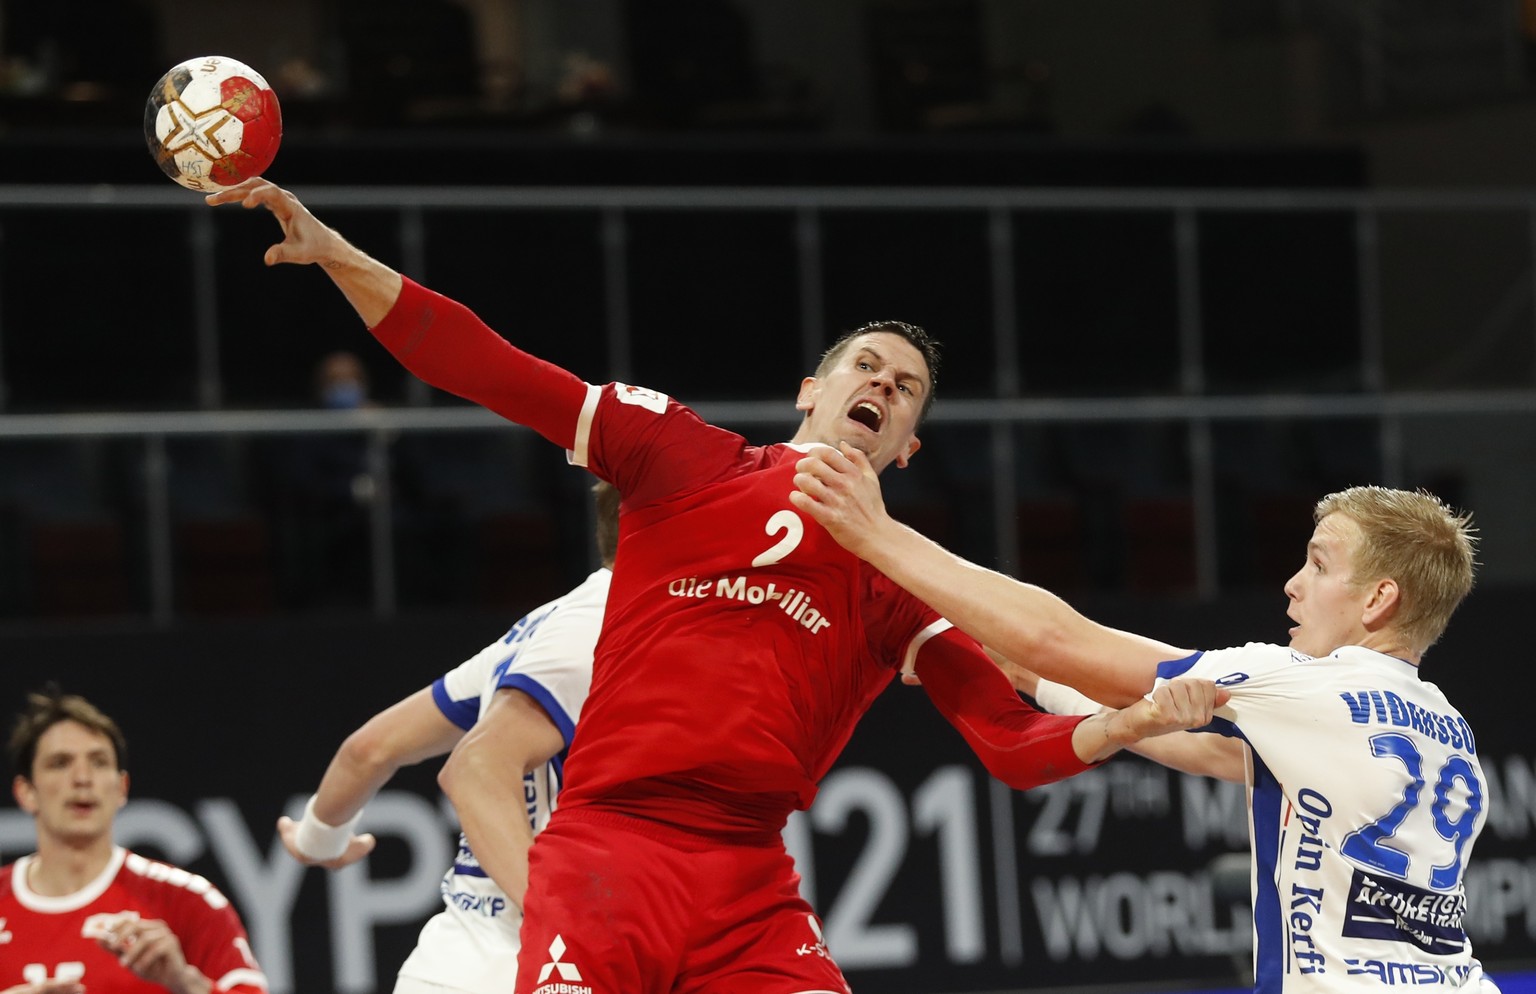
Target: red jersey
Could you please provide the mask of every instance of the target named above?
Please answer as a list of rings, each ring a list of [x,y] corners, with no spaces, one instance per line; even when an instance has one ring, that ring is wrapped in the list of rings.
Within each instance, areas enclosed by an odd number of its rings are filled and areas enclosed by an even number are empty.
[[[939,616],[839,546],[825,530],[792,510],[788,498],[801,446],[750,446],[739,435],[708,425],[670,398],[618,384],[593,389],[592,416],[580,428],[572,458],[615,484],[624,495],[618,556],[595,667],[593,687],[568,760],[565,806],[591,801],[632,782],[658,777],[734,792],[785,795],[792,804],[806,807],[858,720],[898,671],[910,647],[949,626]]]
[[[267,982],[252,956],[243,924],[227,899],[207,879],[117,847],[102,874],[75,894],[58,897],[38,895],[25,882],[32,855],[0,869],[0,989],[50,979],[79,980],[90,994],[166,994],[166,988],[138,977],[119,963],[117,957],[100,946],[95,938],[123,917],[164,921],[180,942],[185,959],[211,980],[215,990],[240,994],[266,994]]]
[[[620,541],[590,692],[569,753],[561,810],[594,804],[698,830],[776,833],[793,807],[806,807],[861,716],[908,659],[923,648],[920,673],[930,696],[996,774],[1020,789],[1084,770],[1069,744],[1078,716],[1062,721],[1027,708],[975,642],[839,545],[820,525],[794,511],[788,497],[804,447],[782,444],[760,447],[698,418],[691,410],[654,391],[613,383],[599,388],[510,346],[463,307],[407,280],[394,308],[372,333],[419,377],[539,431],[621,492]]]

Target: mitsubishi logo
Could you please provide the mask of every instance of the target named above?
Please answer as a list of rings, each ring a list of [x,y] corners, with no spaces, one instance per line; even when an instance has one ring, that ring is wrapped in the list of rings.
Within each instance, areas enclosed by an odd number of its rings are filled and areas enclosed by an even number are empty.
[[[562,981],[578,982],[582,980],[580,973],[576,966],[570,963],[561,962],[562,957],[566,951],[566,946],[561,936],[557,934],[548,949],[551,961],[543,965],[540,971],[537,982],[541,984],[548,979],[551,973],[557,971]]]

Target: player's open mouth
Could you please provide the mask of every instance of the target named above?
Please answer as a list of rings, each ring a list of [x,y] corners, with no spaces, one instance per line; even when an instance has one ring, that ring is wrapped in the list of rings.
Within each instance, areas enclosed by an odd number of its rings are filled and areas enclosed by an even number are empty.
[[[878,407],[867,401],[861,401],[848,412],[847,418],[863,425],[871,431],[879,433],[883,419],[883,414]]]

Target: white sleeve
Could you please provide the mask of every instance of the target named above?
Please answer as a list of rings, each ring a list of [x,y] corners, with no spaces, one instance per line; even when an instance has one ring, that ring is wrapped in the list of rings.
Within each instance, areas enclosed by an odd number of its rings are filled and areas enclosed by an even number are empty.
[[[496,689],[511,688],[525,692],[543,708],[569,745],[591,684],[593,655],[601,628],[611,572],[601,568],[557,603],[518,648],[515,656],[496,682]]]
[[[1294,707],[1297,691],[1316,679],[1312,667],[1296,664],[1316,661],[1285,646],[1268,643],[1249,642],[1241,646],[1198,652],[1184,659],[1158,664],[1157,684],[1182,676],[1212,680],[1231,693],[1231,700],[1214,712],[1219,719],[1239,725],[1241,716],[1251,717],[1262,712],[1286,711]]]
[[[1241,674],[1252,675],[1286,669],[1289,662],[1298,657],[1290,649],[1272,644],[1251,642],[1238,647],[1197,651],[1186,657],[1157,664],[1157,678],[1159,682],[1185,676],[1215,680],[1230,679]]]
[[[433,701],[446,718],[461,729],[468,730],[477,721],[481,708],[481,695],[491,674],[514,652],[512,642],[519,628],[515,625],[508,633],[440,677],[432,685]]]
[[[1041,709],[1050,713],[1060,715],[1091,715],[1099,712],[1104,706],[1069,686],[1041,678],[1038,682],[1034,698]]]

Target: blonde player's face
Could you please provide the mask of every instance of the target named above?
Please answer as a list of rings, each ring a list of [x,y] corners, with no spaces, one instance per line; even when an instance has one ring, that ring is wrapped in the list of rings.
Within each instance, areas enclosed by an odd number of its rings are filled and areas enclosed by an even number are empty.
[[[1290,631],[1291,647],[1312,656],[1324,656],[1343,645],[1360,644],[1367,634],[1363,621],[1365,606],[1371,595],[1370,589],[1353,589],[1350,584],[1353,573],[1352,556],[1360,537],[1358,526],[1347,517],[1334,512],[1319,521],[1308,544],[1306,564],[1286,583],[1284,590],[1290,601],[1288,616],[1297,623]]]
[[[796,408],[808,412],[806,427],[797,434],[797,440],[822,442],[834,446],[843,440],[866,454],[877,473],[893,462],[902,468],[921,445],[914,432],[931,387],[927,364],[919,350],[899,334],[873,331],[851,341],[832,369],[820,377],[808,377],[803,381]]]
[[[47,837],[75,844],[84,844],[110,836],[113,820],[127,800],[127,774],[119,768],[112,742],[106,735],[67,719],[51,726],[39,739],[30,782],[19,775],[13,785],[18,804],[36,819],[39,838]]]

